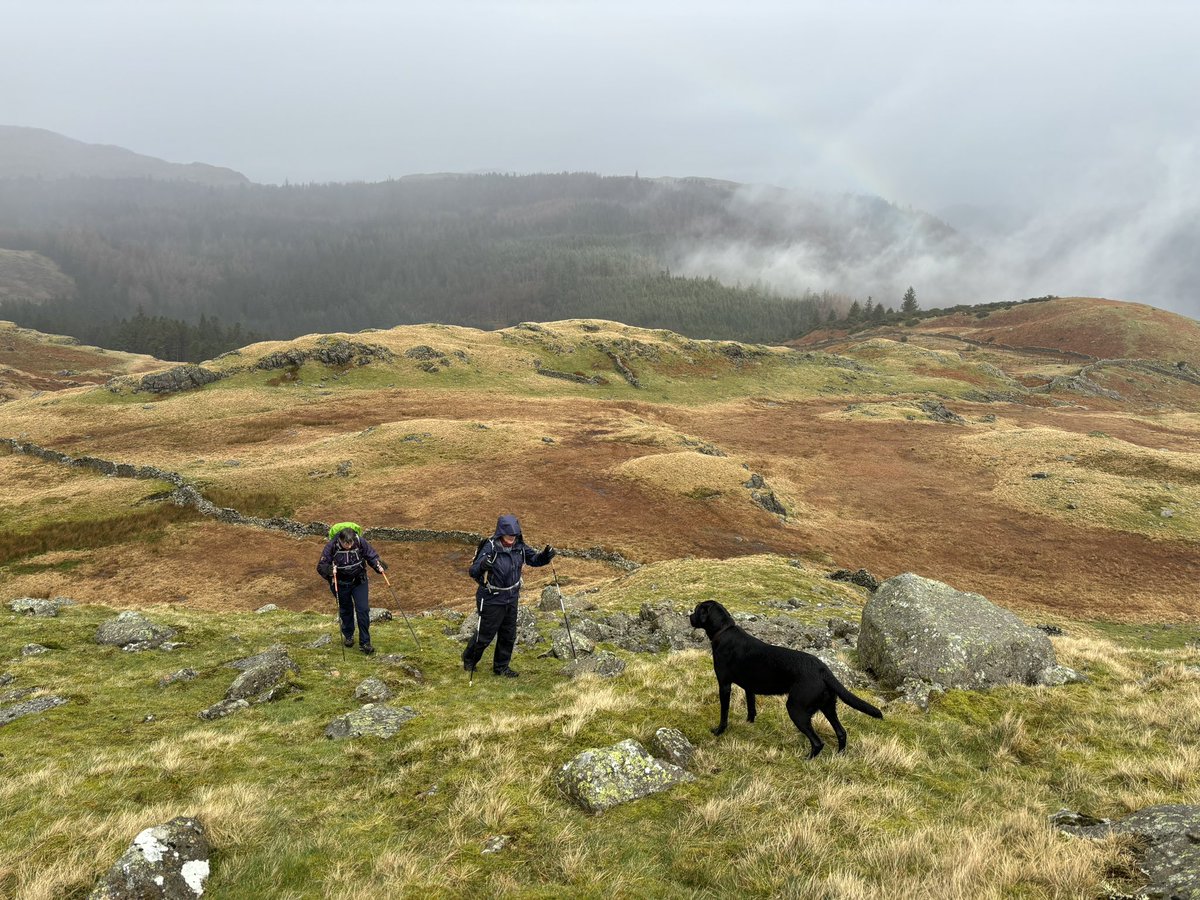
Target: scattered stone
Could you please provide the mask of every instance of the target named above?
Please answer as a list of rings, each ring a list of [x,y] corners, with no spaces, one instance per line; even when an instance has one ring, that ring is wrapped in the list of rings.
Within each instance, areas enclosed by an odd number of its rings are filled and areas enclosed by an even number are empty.
[[[826,576],[832,580],[852,583],[864,587],[873,592],[879,587],[879,580],[866,569],[861,568],[853,572],[846,569],[838,569]]]
[[[538,605],[538,609],[542,611],[560,611],[560,598],[564,599],[559,588],[554,585],[547,585],[542,589]]]
[[[193,668],[183,668],[175,672],[165,676],[158,680],[158,686],[163,689],[173,683],[191,681],[198,677],[198,673]]]
[[[268,702],[277,699],[289,690],[288,673],[299,673],[299,668],[286,653],[279,656],[273,656],[257,666],[244,670],[235,679],[226,693],[226,699],[231,701],[244,700],[255,703]]]
[[[152,723],[156,721],[156,716],[152,714],[148,714],[143,718],[142,723]]]
[[[326,633],[321,635],[313,641],[306,645],[310,649],[317,649],[328,646],[332,643],[332,638],[330,634]]]
[[[556,439],[544,435],[541,439],[543,443],[550,444],[554,444]]]
[[[922,711],[927,711],[934,696],[944,692],[943,686],[936,682],[929,682],[914,678],[904,679],[899,689],[900,693],[895,702],[911,705]]]
[[[1082,838],[1099,839],[1113,833],[1131,835],[1136,839],[1138,865],[1150,883],[1137,894],[1141,897],[1188,899],[1200,897],[1200,805],[1159,805],[1145,808],[1117,821],[1098,819],[1063,810],[1050,817],[1051,823],[1066,833]]]
[[[1090,678],[1066,666],[1056,664],[1047,667],[1038,675],[1035,683],[1042,686],[1055,687],[1073,683],[1090,683]]]
[[[265,650],[257,654],[227,663],[224,667],[245,671],[270,663],[282,658],[290,660],[286,646],[280,642],[271,645]]]
[[[657,760],[637,741],[625,740],[611,747],[586,750],[564,765],[557,775],[557,784],[565,795],[588,812],[599,813],[620,804],[636,800],[670,788],[678,784],[695,780],[691,774],[674,764]]]
[[[408,706],[396,708],[385,704],[367,704],[360,708],[337,718],[330,723],[325,732],[325,736],[330,739],[341,739],[374,736],[386,739],[392,737],[400,731],[403,725],[418,715],[416,710]]]
[[[1053,646],[1046,635],[1022,622],[1017,616],[991,603],[980,595],[959,591],[938,582],[908,573],[886,580],[872,596],[863,611],[857,651],[862,665],[886,687],[899,688],[908,678],[938,684],[949,688],[980,689],[1011,683],[1036,684],[1041,673],[1056,663]]]
[[[920,408],[928,414],[931,419],[937,422],[945,424],[966,425],[966,419],[948,409],[942,402],[938,401],[927,400],[919,403]]]
[[[30,643],[22,647],[20,653],[22,657],[27,657],[44,655],[52,652],[46,647],[37,643]]]
[[[255,610],[256,615],[270,612],[278,611],[279,607],[273,603],[269,603]]]
[[[157,897],[166,900],[183,900],[202,896],[210,870],[208,843],[203,825],[197,819],[181,816],[161,825],[143,830],[135,838],[132,844],[116,862],[90,896],[90,900],[152,900]]]
[[[593,653],[595,649],[595,645],[592,640],[585,635],[569,633],[565,627],[554,630],[551,634],[551,654],[561,660],[570,660],[578,656],[583,656]],[[572,655],[572,643],[575,651]]]
[[[401,654],[389,654],[378,658],[379,663],[396,668],[401,675],[418,683],[424,683],[425,679],[422,671],[418,668],[407,662],[406,658]]]
[[[40,598],[26,598],[13,599],[9,604],[9,608],[15,613],[29,615],[37,617],[57,617],[60,605],[54,601]]]
[[[566,676],[573,678],[586,674],[593,674],[603,678],[616,677],[625,671],[626,664],[624,660],[609,651],[601,650],[595,653],[580,657],[568,663],[561,671]]]
[[[765,485],[764,480],[760,474],[756,473],[752,473],[750,479],[743,483],[744,487],[752,489],[762,489]]]
[[[690,769],[695,753],[695,748],[683,733],[679,729],[663,727],[656,730],[650,742],[650,749],[655,756],[683,769]]]
[[[506,847],[511,838],[507,835],[498,835],[490,838],[486,841],[481,852],[484,855],[493,854],[501,851]]]
[[[174,629],[153,622],[137,611],[128,610],[119,614],[116,618],[106,621],[99,626],[95,639],[98,644],[116,646],[130,650],[140,650],[157,648],[176,634]]]
[[[53,696],[38,698],[0,709],[0,726],[6,725],[24,716],[43,712],[69,702],[64,698]]]
[[[1037,480],[1042,480],[1047,479],[1050,477],[1049,473],[1043,472],[1036,472],[1029,475],[1029,478]]]
[[[1065,634],[1064,630],[1060,627],[1052,624],[1043,624],[1034,625],[1037,629],[1050,636],[1061,636]]]
[[[379,677],[371,676],[360,683],[354,692],[353,698],[361,702],[378,703],[390,699],[393,695],[391,690]]]
[[[14,676],[10,673],[4,673],[0,675],[0,686],[5,686],[13,682]]]
[[[1161,518],[1172,518],[1176,515],[1175,510],[1169,508],[1160,508],[1159,514]]]
[[[383,608],[371,608],[369,612],[369,618],[370,624],[393,621],[394,616],[390,610]]]
[[[178,649],[187,646],[185,642],[173,642],[169,641],[161,644],[158,649],[163,651],[170,652]],[[124,649],[130,649],[129,647]]]
[[[751,500],[757,505],[766,511],[784,518],[788,515],[787,510],[779,500],[773,490],[751,490]]]
[[[424,791],[418,792],[415,796],[423,800],[428,799],[438,794],[440,787],[439,783],[434,783],[431,787]]]
[[[231,713],[239,710],[249,708],[250,703],[242,698],[237,700],[223,700],[203,710],[198,714],[200,718],[207,720],[213,720],[225,717]]]

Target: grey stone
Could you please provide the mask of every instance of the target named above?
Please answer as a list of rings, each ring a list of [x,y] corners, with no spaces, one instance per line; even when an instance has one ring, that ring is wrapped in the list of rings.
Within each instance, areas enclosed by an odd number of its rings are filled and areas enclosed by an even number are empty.
[[[875,576],[863,567],[853,572],[846,569],[838,569],[826,576],[832,580],[853,583],[867,588],[873,592],[879,587],[879,581]]]
[[[1083,838],[1098,839],[1112,833],[1133,835],[1138,844],[1137,856],[1138,866],[1150,881],[1138,896],[1176,900],[1200,900],[1200,839],[1200,805],[1159,805],[1145,808],[1117,821],[1098,820],[1083,816],[1078,819],[1089,824],[1071,825],[1071,818],[1080,815],[1065,810],[1055,814],[1050,820],[1062,831]]]
[[[909,573],[885,581],[867,603],[863,611],[858,646],[859,661],[886,688],[898,688],[908,679],[940,684],[948,688],[979,689],[1012,683],[1035,684],[1040,674],[1056,662],[1052,644],[1044,633],[1022,622],[1017,616],[992,604],[979,594],[960,592],[944,584]]]
[[[538,605],[538,609],[542,611],[560,611],[560,600],[563,596],[559,588],[554,585],[547,585],[542,589]]]
[[[318,649],[330,645],[332,642],[332,638],[330,634],[326,633],[321,635],[306,646],[312,649]]]
[[[570,660],[574,658],[572,654],[572,643],[577,657],[594,653],[595,645],[585,634],[576,634],[573,629],[570,635],[565,627],[554,630],[551,634],[552,655],[561,660]]]
[[[24,716],[43,712],[69,702],[64,698],[52,696],[34,699],[0,709],[0,726],[6,725]]]
[[[690,769],[695,755],[695,748],[683,733],[678,729],[666,727],[657,729],[650,741],[650,750],[655,756],[683,769]]]
[[[198,673],[193,668],[183,668],[175,672],[165,676],[158,681],[158,686],[161,688],[177,682],[192,681],[198,677]]]
[[[135,838],[132,844],[116,862],[90,896],[90,900],[188,900],[202,896],[210,870],[209,861],[210,851],[204,827],[197,819],[181,816],[161,825],[143,830]]]
[[[509,835],[496,835],[488,839],[485,843],[481,853],[485,855],[497,853],[504,849],[511,839]]]
[[[140,649],[154,649],[176,635],[175,630],[152,621],[139,612],[130,610],[121,613],[113,619],[107,620],[99,626],[95,639],[98,644]]]
[[[250,703],[244,699],[232,700],[225,699],[220,701],[199,713],[199,717],[206,720],[213,720],[222,718],[238,710],[249,708]]]
[[[410,706],[394,707],[384,704],[367,704],[357,710],[352,711],[333,720],[326,729],[325,736],[330,739],[356,738],[366,736],[373,736],[385,739],[395,736],[405,724],[418,715],[417,711]]]
[[[354,692],[354,699],[363,702],[376,703],[385,701],[392,698],[392,690],[378,677],[373,676],[366,679],[358,685]]]
[[[50,600],[30,597],[13,599],[9,604],[9,608],[15,613],[40,617],[54,617],[58,615],[59,605]]]
[[[1035,684],[1052,687],[1075,683],[1087,683],[1091,680],[1085,675],[1063,665],[1056,664],[1045,668],[1037,677]]]
[[[14,676],[10,673],[4,673],[0,675],[0,686],[5,686],[9,684],[14,680]]]
[[[371,624],[392,621],[394,617],[390,610],[382,608],[371,608],[369,612],[369,620]]]
[[[256,615],[270,612],[278,611],[279,607],[273,603],[269,603],[255,610]]]
[[[927,400],[920,402],[919,407],[928,414],[931,419],[940,423],[947,424],[965,425],[966,421],[962,417],[948,409],[942,402],[938,401]]]
[[[30,643],[22,647],[20,653],[22,657],[38,656],[47,654],[51,652],[47,647],[37,643]]]
[[[227,663],[225,667],[245,671],[282,659],[290,660],[286,646],[280,642],[271,645],[265,650],[257,654]]]
[[[225,699],[230,701],[243,700],[256,703],[275,700],[289,689],[288,673],[299,673],[299,668],[286,654],[270,657],[255,667],[244,670],[235,679],[228,690]]]
[[[935,696],[944,692],[944,688],[940,684],[924,681],[914,678],[908,678],[899,687],[900,694],[897,698],[896,702],[913,706],[922,711],[927,711]]]
[[[625,740],[611,747],[586,750],[564,765],[557,775],[556,782],[565,795],[588,812],[599,813],[620,804],[636,800],[695,779],[690,773],[675,765],[655,759],[642,745],[633,740]]]
[[[570,662],[561,670],[564,675],[573,678],[586,674],[594,674],[600,677],[609,678],[618,676],[625,670],[626,664],[624,660],[609,651],[602,650],[579,658]]]

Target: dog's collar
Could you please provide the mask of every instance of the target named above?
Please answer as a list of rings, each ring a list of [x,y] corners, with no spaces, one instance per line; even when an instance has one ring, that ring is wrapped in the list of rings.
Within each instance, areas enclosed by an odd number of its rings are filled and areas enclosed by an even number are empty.
[[[722,628],[712,635],[710,639],[711,643],[715,643],[717,638],[726,631],[734,627],[736,623],[730,623]]]

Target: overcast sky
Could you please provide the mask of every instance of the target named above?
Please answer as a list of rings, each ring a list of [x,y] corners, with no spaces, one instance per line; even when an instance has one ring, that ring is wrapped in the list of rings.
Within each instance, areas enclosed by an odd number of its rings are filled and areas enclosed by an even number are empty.
[[[1070,210],[1093,205],[1159,203],[1200,183],[1200,2],[1061,2],[705,2],[522,0],[518,2],[309,2],[286,0],[112,2],[108,0],[0,0],[0,123],[43,127],[87,142],[110,143],[177,162],[200,161],[231,167],[258,181],[376,180],[415,172],[588,170],[605,174],[698,175],[755,183],[865,193],[939,213],[961,204],[1012,207],[1023,211]]]

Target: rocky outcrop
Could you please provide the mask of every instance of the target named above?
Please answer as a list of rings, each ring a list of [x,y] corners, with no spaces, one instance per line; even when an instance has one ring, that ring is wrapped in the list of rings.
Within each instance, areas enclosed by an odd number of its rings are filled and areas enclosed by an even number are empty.
[[[934,421],[944,424],[966,425],[966,420],[962,417],[948,409],[941,401],[927,400],[919,403],[920,408]]]
[[[15,613],[40,617],[56,617],[60,609],[66,606],[75,605],[73,601],[63,597],[48,599],[26,597],[11,600],[8,607]]]
[[[331,739],[342,739],[369,736],[379,737],[385,739],[395,736],[405,724],[418,715],[417,711],[410,706],[394,707],[384,704],[368,704],[333,720],[325,730],[325,737]]]
[[[610,678],[619,676],[627,668],[624,660],[607,650],[601,650],[594,653],[578,657],[567,664],[560,672],[564,675],[573,679],[582,675],[591,674],[603,678]]]
[[[626,740],[611,747],[586,750],[564,765],[555,778],[559,789],[570,799],[588,812],[599,813],[620,804],[630,802],[693,780],[694,776],[678,766],[656,759],[638,741]]]
[[[565,627],[554,630],[551,634],[551,655],[561,660],[569,660],[591,654],[595,649],[595,644],[586,635],[569,632]]]
[[[1098,839],[1113,833],[1131,835],[1136,839],[1138,866],[1150,882],[1137,896],[1152,898],[1170,898],[1174,900],[1200,900],[1200,805],[1159,805],[1145,808],[1117,821],[1093,818],[1064,810],[1050,817],[1051,824],[1067,833],[1081,838]]]
[[[6,725],[24,716],[40,713],[68,703],[66,699],[54,696],[30,700],[11,706],[0,708],[0,726]]]
[[[252,704],[271,702],[287,694],[293,687],[289,676],[299,672],[299,667],[291,659],[283,645],[275,645],[262,653],[227,664],[233,668],[240,669],[241,673],[233,681],[222,700],[199,713],[200,718],[208,720],[222,718],[235,711],[246,708]]]
[[[222,379],[224,374],[195,365],[189,364],[177,366],[164,372],[146,374],[138,383],[137,390],[158,394],[167,394],[199,388]]]
[[[133,843],[116,862],[90,896],[90,900],[188,900],[202,896],[210,871],[209,857],[210,851],[204,827],[196,818],[176,817],[168,822],[142,831],[134,839]]]
[[[852,583],[864,587],[873,592],[879,587],[879,580],[863,567],[853,572],[846,569],[838,569],[826,576],[832,580]]]
[[[152,621],[139,612],[130,610],[121,613],[113,619],[107,620],[99,626],[95,639],[98,644],[117,646],[128,651],[137,651],[157,648],[174,636],[176,632],[171,628]]]
[[[886,688],[899,688],[908,678],[952,688],[978,689],[1007,684],[1036,684],[1044,671],[1056,664],[1053,647],[1045,634],[1021,621],[1017,616],[992,604],[981,595],[957,591],[948,585],[908,573],[886,580],[872,596],[863,611],[858,646],[859,662]]]

